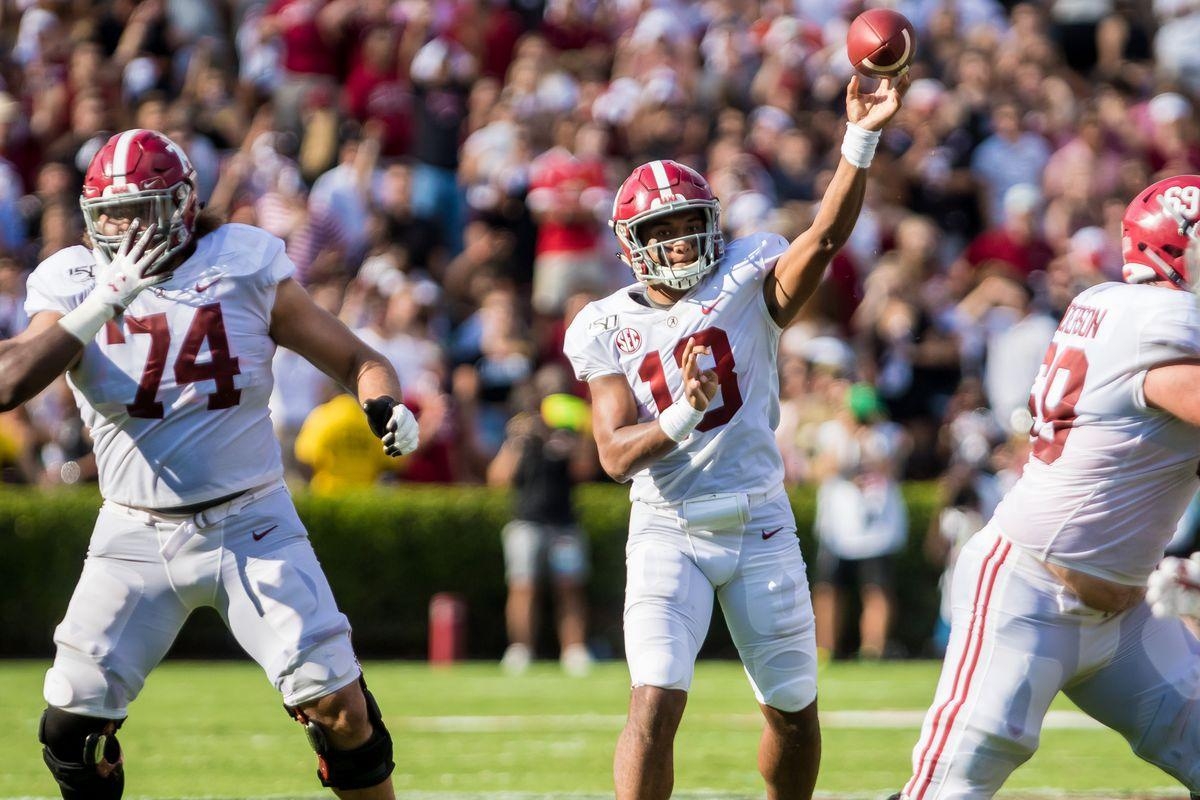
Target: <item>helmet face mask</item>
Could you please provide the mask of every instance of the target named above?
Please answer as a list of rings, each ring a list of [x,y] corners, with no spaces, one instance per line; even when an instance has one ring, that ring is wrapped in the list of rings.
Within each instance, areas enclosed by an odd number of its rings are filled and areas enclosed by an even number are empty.
[[[689,290],[716,266],[723,252],[724,241],[719,226],[720,205],[705,179],[692,169],[672,161],[656,161],[638,166],[621,186],[614,201],[613,217],[610,223],[622,248],[620,255],[639,281],[676,290]],[[660,241],[645,238],[651,227],[665,217],[691,211],[701,212],[704,229]],[[696,259],[687,264],[671,264],[668,251],[684,239],[692,239]]]
[[[167,242],[168,248],[146,271],[147,276],[163,273],[174,263],[174,256],[186,247],[193,239],[198,208],[195,171],[182,149],[165,136],[153,131],[136,129],[113,136],[95,155],[88,169],[80,202],[86,228],[94,246],[101,249],[111,259],[119,248],[127,224],[137,219],[142,230],[153,224],[157,226],[149,247]]]
[[[1122,220],[1122,239],[1124,262],[1123,274],[1125,282],[1136,283],[1166,280],[1183,289],[1194,290],[1200,282],[1193,260],[1186,257],[1189,248],[1200,236],[1200,175],[1182,175],[1159,181],[1143,190],[1129,205]]]

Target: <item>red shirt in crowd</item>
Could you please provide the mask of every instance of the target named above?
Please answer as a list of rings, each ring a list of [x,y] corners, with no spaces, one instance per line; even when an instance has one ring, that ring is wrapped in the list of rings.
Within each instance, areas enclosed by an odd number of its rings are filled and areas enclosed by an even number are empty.
[[[536,159],[531,166],[531,184],[527,201],[539,224],[536,254],[593,252],[599,243],[600,227],[592,206],[605,192],[606,181],[603,164],[597,161],[584,161],[562,148],[555,148]]]
[[[317,23],[318,14],[328,0],[273,0],[268,9],[268,16],[278,16],[281,29],[280,35],[284,43],[283,64],[288,73],[320,75],[334,77],[338,76],[338,53],[337,42],[326,40]]]
[[[357,120],[364,123],[372,119],[378,120],[384,127],[382,154],[386,156],[406,155],[411,147],[413,123],[413,96],[408,82],[397,78],[395,71],[377,72],[361,60],[352,70],[345,83],[344,94],[348,111]]]
[[[999,261],[1010,265],[1021,278],[1027,277],[1031,272],[1045,269],[1053,257],[1052,249],[1038,237],[1021,242],[1006,228],[997,228],[984,231],[971,242],[964,255],[972,267],[978,267],[989,261]]]

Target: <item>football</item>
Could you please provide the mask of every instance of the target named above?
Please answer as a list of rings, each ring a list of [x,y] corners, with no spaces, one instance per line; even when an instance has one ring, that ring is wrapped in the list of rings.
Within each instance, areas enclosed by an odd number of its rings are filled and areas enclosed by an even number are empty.
[[[873,77],[893,77],[904,74],[912,62],[916,49],[916,34],[911,22],[903,15],[890,9],[878,8],[865,11],[853,20],[847,33],[847,52],[852,65],[862,74]]]

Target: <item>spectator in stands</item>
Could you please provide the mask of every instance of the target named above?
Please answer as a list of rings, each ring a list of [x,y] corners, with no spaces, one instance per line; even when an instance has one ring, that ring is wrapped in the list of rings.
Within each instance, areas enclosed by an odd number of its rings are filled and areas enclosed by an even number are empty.
[[[828,658],[837,653],[841,617],[839,607],[845,589],[857,589],[861,596],[859,656],[868,660],[884,657],[893,610],[894,554],[904,547],[908,531],[907,511],[897,481],[906,452],[907,440],[900,426],[886,421],[884,407],[872,386],[859,383],[848,388],[841,413],[818,430],[818,457],[815,471],[820,483],[814,527],[819,541],[813,597],[818,651]]]
[[[980,183],[982,205],[991,224],[996,225],[1003,223],[1003,199],[1009,188],[1019,184],[1038,184],[1050,155],[1050,148],[1041,136],[1024,128],[1021,119],[1021,109],[1014,101],[1002,101],[994,106],[991,116],[993,133],[976,148],[972,156],[971,170]]]
[[[794,345],[786,335],[781,342],[780,375],[781,379],[780,423],[776,430],[776,439],[784,459],[785,481],[789,484],[818,483],[816,462],[820,456],[820,432],[824,425],[838,417],[844,406],[846,395],[854,376],[854,352],[847,343],[834,336],[816,336]]]
[[[477,311],[456,330],[452,351],[452,358],[477,374],[477,417],[474,422],[479,438],[488,452],[495,453],[504,439],[509,405],[513,391],[533,374],[533,349],[515,292],[510,285],[498,284],[486,292]]]
[[[393,468],[393,460],[382,453],[357,400],[341,391],[311,411],[303,423],[295,439],[294,449],[296,460],[311,469],[310,487],[314,493],[330,496],[338,495],[349,489],[368,487],[374,484],[382,473]]]
[[[279,82],[274,86],[274,100],[281,129],[294,134],[300,134],[302,111],[312,91],[332,91],[339,76],[339,55],[343,40],[342,22],[353,4],[347,0],[271,0],[264,15],[257,24],[260,41],[278,39],[280,47],[280,62],[282,69]]]
[[[1057,320],[1035,305],[1031,286],[1001,269],[985,276],[971,293],[959,303],[958,310],[963,317],[978,327],[986,341],[986,351],[983,384],[989,404],[999,425],[1007,425],[1014,412],[1028,407],[1030,388],[1038,372],[1038,367],[1057,326]]]
[[[982,233],[973,240],[962,255],[968,270],[975,272],[985,265],[993,267],[1001,263],[1018,278],[1025,281],[1032,272],[1046,269],[1054,254],[1039,230],[1041,215],[1041,191],[1033,184],[1017,184],[1010,187],[1003,195],[1001,224]]]
[[[566,298],[577,291],[590,289],[605,294],[619,285],[618,270],[625,271],[600,247],[604,216],[611,212],[612,197],[608,189],[602,159],[604,144],[588,144],[587,137],[604,136],[603,131],[594,125],[579,126],[568,120],[559,120],[555,138],[562,143],[533,161],[530,170],[530,188],[527,201],[538,228],[537,253],[534,265],[532,302],[535,311],[546,316],[561,316]]]
[[[417,217],[437,220],[443,239],[453,254],[462,248],[462,229],[465,201],[459,189],[456,172],[459,165],[459,150],[463,137],[463,124],[467,115],[467,99],[477,71],[477,60],[449,36],[440,36],[429,41],[414,56],[410,68],[414,94],[416,131],[413,148],[416,163],[413,195]]]

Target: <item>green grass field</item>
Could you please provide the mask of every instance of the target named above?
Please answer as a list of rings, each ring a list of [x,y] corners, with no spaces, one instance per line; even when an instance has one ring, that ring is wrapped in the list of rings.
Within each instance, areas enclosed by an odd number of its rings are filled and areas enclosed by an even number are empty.
[[[402,797],[424,800],[483,800],[610,796],[611,754],[624,717],[628,680],[622,663],[604,663],[585,679],[566,678],[553,664],[540,665],[521,678],[506,678],[494,664],[478,663],[436,670],[416,663],[376,662],[365,666],[396,742],[396,787]],[[121,734],[128,767],[126,798],[324,798],[313,776],[314,762],[300,729],[285,717],[276,694],[253,664],[171,661],[153,674]],[[818,790],[822,796],[877,798],[897,790],[907,778],[910,753],[937,676],[937,664],[926,662],[882,664],[833,664],[820,676],[825,751]],[[754,757],[761,722],[740,666],[729,662],[701,662],[676,747],[676,797],[762,798]],[[1061,697],[1036,756],[1014,775],[1002,796],[1186,797],[1167,776],[1136,759],[1118,735],[1093,727]],[[35,741],[44,662],[0,662],[0,715],[7,723],[0,732],[0,798],[58,798]]]

